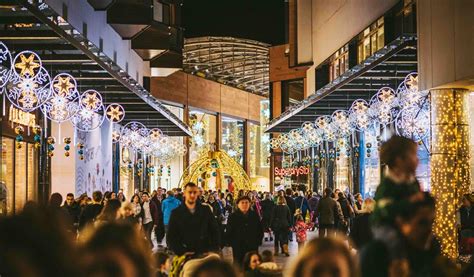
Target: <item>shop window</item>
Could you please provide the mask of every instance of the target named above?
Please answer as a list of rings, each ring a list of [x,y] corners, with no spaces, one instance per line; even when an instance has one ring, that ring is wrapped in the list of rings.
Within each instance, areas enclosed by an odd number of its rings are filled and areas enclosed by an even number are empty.
[[[294,79],[296,80],[292,80],[282,81],[282,110],[287,110],[289,107],[294,105],[298,103],[304,99],[304,80],[302,79]]]
[[[349,69],[349,48],[347,44],[330,57],[329,62],[329,69],[330,75],[329,80],[332,81],[336,79],[345,72]]]
[[[360,35],[359,33],[358,42],[358,63],[360,63],[379,50],[385,45],[384,32],[384,19],[385,18],[381,17],[369,27],[364,30]]]
[[[209,150],[209,145],[216,143],[216,128],[217,119],[215,115],[208,114],[198,111],[189,111],[189,124],[191,128],[193,134],[191,143],[189,147],[189,154],[190,164],[197,160],[203,151]]]
[[[230,156],[237,162],[243,166],[244,154],[243,155],[244,145],[244,141],[243,122],[230,118],[222,117],[222,139],[221,144],[222,150],[226,151],[229,156]]]
[[[14,139],[5,137],[2,137],[2,156],[1,165],[0,188],[0,215],[3,215],[17,213],[22,210],[25,203],[29,200],[36,200],[37,192],[37,177],[38,173],[37,169],[38,165],[36,150],[32,144],[24,142],[23,143],[21,148],[16,148]]]
[[[14,211],[14,146],[14,140],[9,138],[2,138],[2,155],[1,166],[2,164],[1,173],[1,181],[2,187],[4,187],[6,191],[5,195],[7,200],[3,200],[4,204],[6,208],[6,214],[12,214]],[[4,215],[5,211],[1,214]]]

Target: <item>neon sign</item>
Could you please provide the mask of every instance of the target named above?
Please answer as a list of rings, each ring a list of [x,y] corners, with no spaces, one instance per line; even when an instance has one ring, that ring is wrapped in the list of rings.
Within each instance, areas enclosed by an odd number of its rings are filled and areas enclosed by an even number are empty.
[[[291,176],[308,175],[309,173],[309,167],[301,166],[300,167],[286,168],[281,168],[275,167],[274,172],[275,175],[278,176],[282,177],[287,176]]]

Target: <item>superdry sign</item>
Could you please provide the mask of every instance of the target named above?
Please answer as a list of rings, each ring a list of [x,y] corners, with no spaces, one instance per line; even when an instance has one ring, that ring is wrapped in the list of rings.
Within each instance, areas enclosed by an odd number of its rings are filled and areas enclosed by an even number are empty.
[[[287,176],[291,176],[308,175],[309,173],[309,167],[299,166],[301,167],[285,168],[280,168],[276,167],[274,170],[275,175],[278,176],[282,177]]]

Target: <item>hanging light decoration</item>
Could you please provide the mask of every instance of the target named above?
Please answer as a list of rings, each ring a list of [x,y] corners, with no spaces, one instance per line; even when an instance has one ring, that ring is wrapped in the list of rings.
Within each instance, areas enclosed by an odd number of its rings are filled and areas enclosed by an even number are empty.
[[[140,147],[143,141],[143,138],[148,136],[149,130],[142,123],[135,121],[131,121],[122,127],[120,138],[120,142],[122,146],[127,147],[133,150],[140,150]]]
[[[7,86],[7,90],[6,95],[12,104],[25,112],[31,112],[43,105],[49,98],[51,93],[50,88],[50,77],[46,69],[42,67],[41,59],[36,53],[29,51],[24,51],[17,54],[13,61],[13,65],[12,69],[13,73],[10,78],[10,82]]]
[[[80,109],[79,98],[79,93],[77,89],[77,84],[75,79],[70,75],[65,73],[61,73],[56,75],[51,82],[51,96],[41,107],[41,109],[47,118],[51,120],[60,124],[71,119]]]
[[[0,92],[4,90],[3,89],[7,84],[12,72],[11,68],[12,62],[12,57],[10,52],[6,45],[4,43],[0,42]]]
[[[409,137],[416,141],[421,141],[427,137],[429,133],[430,127],[430,117],[429,112],[425,109],[414,106],[403,109],[401,112],[400,112],[396,120],[396,124],[395,125],[397,134],[401,136]]]
[[[369,127],[370,123],[368,112],[369,108],[369,104],[364,100],[362,99],[358,99],[353,102],[353,103],[349,111],[349,119],[351,123],[355,128],[356,130],[360,131],[364,131]]]
[[[102,125],[104,118],[104,107],[100,93],[94,90],[87,90],[81,95],[79,99],[80,107],[79,111],[72,117],[71,121],[75,128],[81,131],[88,132],[96,129]]]
[[[336,130],[338,138],[339,137],[346,137],[350,136],[353,130],[349,118],[349,114],[347,111],[343,110],[337,110],[331,115],[333,125]]]
[[[118,123],[122,121],[125,117],[125,109],[120,104],[116,103],[113,103],[108,105],[105,112],[107,120],[108,120],[113,123]]]

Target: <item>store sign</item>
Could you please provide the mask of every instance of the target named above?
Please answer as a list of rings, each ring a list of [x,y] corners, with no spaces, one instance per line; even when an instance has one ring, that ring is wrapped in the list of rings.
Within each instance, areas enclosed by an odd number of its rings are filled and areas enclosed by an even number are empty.
[[[300,167],[286,168],[281,168],[275,167],[274,172],[276,177],[277,176],[283,177],[286,176],[291,176],[308,175],[309,173],[309,167],[301,166]]]
[[[18,109],[14,107],[10,107],[9,114],[9,121],[13,122],[14,123],[30,127],[33,127],[37,125],[36,122],[36,115],[34,114],[25,112]]]

